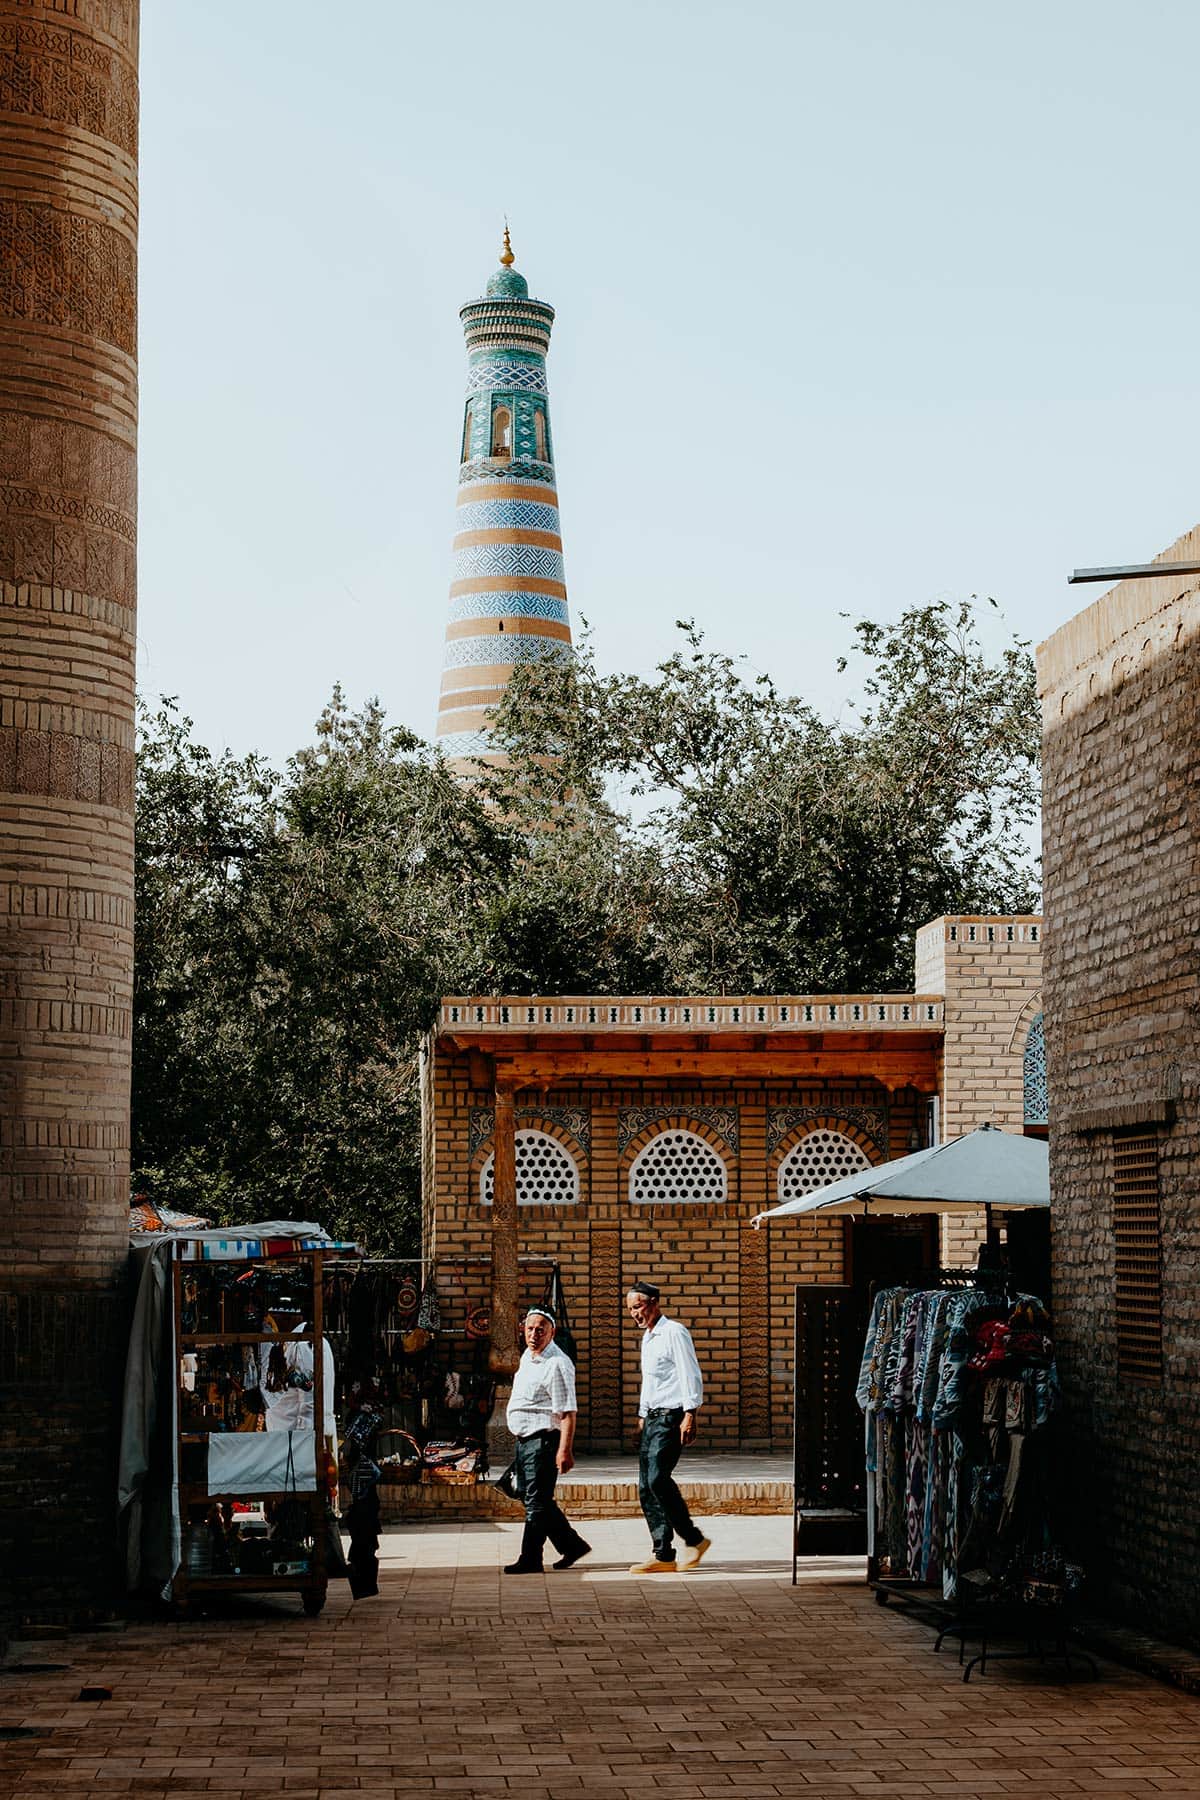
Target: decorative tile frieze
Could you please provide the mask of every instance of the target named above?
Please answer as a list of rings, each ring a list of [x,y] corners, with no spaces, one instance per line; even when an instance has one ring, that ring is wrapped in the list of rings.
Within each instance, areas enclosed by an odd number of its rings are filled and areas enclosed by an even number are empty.
[[[663,1031],[755,1033],[760,1029],[798,1035],[860,1030],[865,1022],[889,1032],[940,1033],[945,1009],[939,996],[868,996],[779,997],[766,1002],[722,996],[664,1000],[623,996],[574,999],[528,997],[446,998],[441,1005],[441,1023],[449,1029],[469,1019],[482,1029],[519,1031],[530,1025],[571,1032],[584,1027],[642,1035]]]
[[[767,1113],[767,1153],[772,1155],[788,1135],[805,1124],[815,1125],[833,1118],[852,1125],[869,1137],[884,1158],[888,1153],[888,1121],[886,1109],[839,1105],[832,1096],[826,1104],[815,1106],[771,1107]]]
[[[469,366],[466,390],[467,394],[496,391],[522,391],[543,394],[547,392],[546,370],[543,362],[520,362],[488,357]]]
[[[516,1109],[516,1126],[517,1130],[534,1128],[539,1122],[554,1124],[575,1139],[586,1156],[590,1156],[591,1140],[591,1114],[588,1108],[539,1107]],[[473,1159],[481,1147],[491,1139],[494,1129],[494,1108],[472,1108],[469,1113],[468,1134],[468,1157]]]
[[[561,552],[536,546],[500,543],[466,546],[454,552],[453,577],[455,581],[481,576],[494,575],[504,577],[532,576],[561,583],[564,579],[563,558]]]
[[[445,646],[444,669],[476,665],[503,665],[542,661],[568,661],[573,653],[570,643],[559,639],[519,633],[488,633],[482,636],[450,640]]]
[[[520,483],[526,485],[541,484],[553,490],[555,481],[555,472],[552,463],[528,459],[515,459],[508,461],[482,456],[460,464],[459,483],[463,486],[475,481]]]
[[[567,602],[559,598],[520,590],[507,589],[455,596],[450,603],[450,621],[455,622],[470,618],[497,618],[524,617],[544,619],[566,624],[570,621]]]
[[[504,529],[513,528],[545,531],[557,535],[559,531],[559,515],[557,506],[521,499],[492,499],[459,506],[455,511],[455,533],[488,529]]]
[[[1032,1022],[1026,1041],[1023,1059],[1024,1121],[1027,1125],[1048,1125],[1048,1097],[1044,1027],[1044,1016],[1040,1012]]]
[[[683,1118],[704,1124],[713,1131],[735,1152],[739,1149],[739,1116],[737,1107],[696,1106],[682,1103],[674,1107],[621,1107],[618,1118],[618,1153],[623,1154],[635,1137],[648,1126],[666,1122],[673,1118]]]

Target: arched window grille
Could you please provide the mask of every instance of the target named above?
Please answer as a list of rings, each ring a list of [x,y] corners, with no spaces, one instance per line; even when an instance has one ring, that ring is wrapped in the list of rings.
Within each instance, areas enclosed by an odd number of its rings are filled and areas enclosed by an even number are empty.
[[[727,1174],[724,1160],[712,1146],[695,1132],[682,1128],[669,1128],[654,1136],[635,1157],[629,1172],[629,1201],[634,1204],[708,1204],[725,1202],[727,1196]]]
[[[464,463],[470,459],[473,428],[473,407],[468,405],[465,415],[461,459]]]
[[[579,1173],[575,1160],[560,1142],[546,1133],[532,1128],[521,1128],[516,1133],[516,1179],[518,1205],[554,1205],[576,1203],[580,1197]],[[489,1155],[480,1173],[480,1201],[491,1206],[494,1196],[494,1153]]]
[[[534,417],[536,459],[544,462],[548,460],[546,423],[544,410],[540,407],[535,410]]]
[[[1048,1099],[1044,1026],[1044,1014],[1038,1013],[1032,1022],[1026,1040],[1023,1061],[1024,1121],[1026,1125],[1046,1126],[1048,1122]]]
[[[497,406],[493,412],[492,421],[491,457],[511,459],[512,431],[512,417],[510,409],[505,406]]]
[[[832,1182],[870,1166],[870,1159],[858,1144],[841,1132],[821,1126],[801,1137],[780,1163],[777,1174],[777,1203],[798,1199]]]

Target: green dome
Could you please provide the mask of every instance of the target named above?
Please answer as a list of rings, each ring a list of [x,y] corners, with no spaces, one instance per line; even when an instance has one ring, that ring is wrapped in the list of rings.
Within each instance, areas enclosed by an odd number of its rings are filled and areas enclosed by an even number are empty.
[[[528,298],[528,285],[526,279],[513,268],[500,268],[489,279],[486,290],[486,298]]]

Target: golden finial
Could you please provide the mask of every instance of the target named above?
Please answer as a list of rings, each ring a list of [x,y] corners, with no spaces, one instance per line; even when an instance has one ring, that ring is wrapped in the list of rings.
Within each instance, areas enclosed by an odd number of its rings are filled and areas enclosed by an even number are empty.
[[[512,251],[508,224],[506,218],[504,230],[504,248],[499,259],[500,263],[507,268],[512,266],[515,261],[515,257]]]

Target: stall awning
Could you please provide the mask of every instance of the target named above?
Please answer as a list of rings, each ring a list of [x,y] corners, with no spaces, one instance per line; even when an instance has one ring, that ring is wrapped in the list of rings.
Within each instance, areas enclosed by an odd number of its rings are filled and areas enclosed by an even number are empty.
[[[1020,1136],[986,1125],[959,1138],[856,1173],[758,1214],[753,1224],[785,1215],[866,1216],[872,1214],[937,1213],[984,1208],[1015,1209],[1050,1206],[1048,1147],[1044,1140]]]

